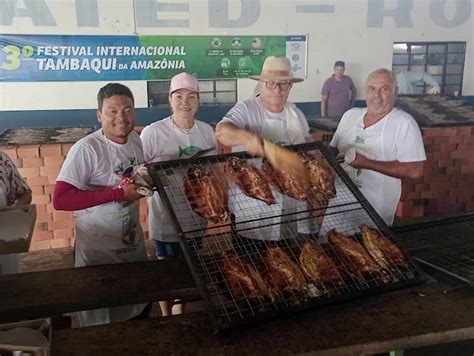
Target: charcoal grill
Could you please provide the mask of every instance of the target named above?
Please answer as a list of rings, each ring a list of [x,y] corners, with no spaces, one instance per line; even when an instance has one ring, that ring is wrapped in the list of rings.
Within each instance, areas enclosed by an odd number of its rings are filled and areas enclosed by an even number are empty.
[[[6,146],[9,145],[20,145],[66,143],[75,143],[80,139],[94,131],[95,127],[78,127],[74,128],[70,127],[64,127],[62,128],[29,128],[9,129],[3,132],[0,136],[0,145]]]
[[[257,167],[262,164],[261,158],[251,157],[243,153],[221,155],[192,159],[152,163],[148,165],[148,169],[178,231],[182,248],[216,330],[224,329],[252,322],[266,320],[281,315],[410,285],[421,282],[424,278],[421,271],[405,252],[408,264],[384,272],[386,280],[382,281],[379,274],[365,274],[363,281],[354,277],[346,260],[342,259],[327,240],[327,231],[334,228],[360,244],[359,225],[364,223],[380,231],[387,240],[396,241],[395,237],[320,142],[292,146],[292,149],[308,159],[320,154],[335,173],[336,196],[329,205],[310,208],[304,204],[296,203],[297,209],[283,210],[282,200],[278,200],[277,204],[269,206],[262,202],[244,196],[232,182],[226,163],[231,156],[243,158]],[[268,267],[264,261],[264,256],[268,249],[278,247],[285,252],[301,270],[298,259],[302,246],[309,239],[315,241],[334,262],[342,273],[343,277],[340,282],[322,289],[306,278],[307,289],[303,295],[290,289],[278,292],[274,299],[237,297],[231,288],[222,270],[223,259],[226,253],[237,256],[263,276]],[[204,227],[203,219],[194,212],[183,187],[183,179],[189,168],[197,165],[215,174],[221,187],[229,187],[229,200],[233,200],[234,208],[227,221]],[[295,228],[295,224],[309,223],[324,216],[325,221],[319,232],[312,230],[302,234]],[[278,236],[273,240],[255,239],[267,236]],[[280,194],[273,190],[275,197]]]
[[[411,253],[412,257],[418,261],[423,269],[439,278],[443,279],[447,282],[459,286],[467,286],[474,287],[474,213],[438,219],[430,221],[403,226],[395,228],[401,240]]]

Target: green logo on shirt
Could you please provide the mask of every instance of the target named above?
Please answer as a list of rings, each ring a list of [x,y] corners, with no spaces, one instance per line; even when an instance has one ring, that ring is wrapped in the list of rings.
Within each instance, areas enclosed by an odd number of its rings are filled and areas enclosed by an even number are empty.
[[[361,137],[357,135],[355,141],[356,144],[365,144],[365,138]]]
[[[179,157],[180,159],[183,155],[188,157],[192,156],[202,150],[200,147],[194,146],[185,147],[179,146]]]

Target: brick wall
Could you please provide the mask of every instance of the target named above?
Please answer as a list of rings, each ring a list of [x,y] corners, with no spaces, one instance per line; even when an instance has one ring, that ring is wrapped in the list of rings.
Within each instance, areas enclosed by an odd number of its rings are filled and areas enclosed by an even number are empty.
[[[20,173],[25,178],[33,193],[33,203],[36,204],[37,212],[37,218],[31,244],[30,250],[46,249],[72,246],[74,243],[74,224],[71,212],[64,212],[56,211],[52,205],[52,199],[55,181],[65,157],[69,150],[72,144],[50,144],[46,145],[29,145],[0,147],[14,162]]]
[[[460,126],[458,127],[440,127],[423,129],[423,137],[427,158],[424,167],[422,179],[415,181],[405,181],[402,186],[402,196],[395,215],[402,219],[426,216],[436,216],[470,211],[474,211],[474,126]]]

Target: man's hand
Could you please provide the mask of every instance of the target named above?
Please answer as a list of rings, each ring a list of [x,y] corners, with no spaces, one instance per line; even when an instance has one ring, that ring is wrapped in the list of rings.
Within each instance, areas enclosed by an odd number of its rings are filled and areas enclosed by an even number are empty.
[[[248,132],[248,135],[245,141],[245,148],[248,153],[254,156],[264,156],[264,146],[262,138],[258,136],[255,134]]]
[[[436,95],[440,94],[440,89],[439,85],[436,85],[434,86],[428,90],[427,89],[427,94],[432,95]]]
[[[356,169],[366,169],[374,171],[386,175],[396,178],[402,179],[404,178],[417,179],[421,177],[423,173],[423,161],[409,162],[401,162],[397,160],[391,161],[377,161],[377,160],[368,158],[362,154],[356,152],[355,159],[351,162],[350,166]]]
[[[124,192],[124,196],[123,200],[126,201],[134,201],[144,197],[137,191],[138,187],[138,185],[134,184],[125,184],[127,185],[122,185],[122,188]]]
[[[355,159],[349,164],[354,168],[359,169],[364,168],[367,166],[368,158],[365,156],[356,151],[355,152]]]

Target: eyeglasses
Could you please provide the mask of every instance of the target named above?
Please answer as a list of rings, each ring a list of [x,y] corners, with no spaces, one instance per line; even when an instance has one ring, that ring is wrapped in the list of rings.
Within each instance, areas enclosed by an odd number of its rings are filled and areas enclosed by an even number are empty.
[[[265,84],[267,89],[273,90],[277,88],[277,85],[281,90],[285,91],[289,89],[292,83],[288,81],[282,82],[268,81],[264,81]]]

